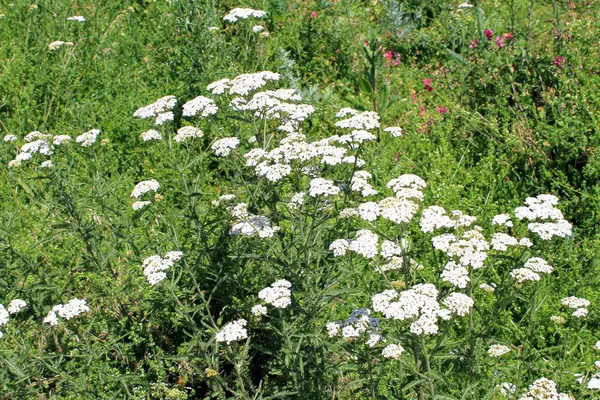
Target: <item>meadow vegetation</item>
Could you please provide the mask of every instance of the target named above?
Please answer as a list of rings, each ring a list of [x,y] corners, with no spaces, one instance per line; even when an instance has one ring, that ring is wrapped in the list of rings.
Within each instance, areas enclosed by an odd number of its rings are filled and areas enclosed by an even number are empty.
[[[598,221],[600,210],[600,3],[593,1],[520,0],[480,2],[393,0],[268,0],[242,4],[230,1],[157,0],[53,1],[0,3],[0,399],[468,399],[563,400],[600,398],[600,234]]]

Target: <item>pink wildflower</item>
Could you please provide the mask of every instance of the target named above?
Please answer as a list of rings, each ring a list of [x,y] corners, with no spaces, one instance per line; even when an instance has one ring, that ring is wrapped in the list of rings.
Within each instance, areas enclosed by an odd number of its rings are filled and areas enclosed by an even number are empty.
[[[489,29],[485,29],[483,33],[489,41],[491,41],[493,36],[493,31]]]
[[[425,78],[424,80],[423,78],[424,89],[430,92],[431,92],[435,89],[431,86],[431,84],[433,81],[433,79],[429,78]]]
[[[497,36],[495,40],[495,42],[499,48],[502,48],[504,46],[504,42],[501,36]]]

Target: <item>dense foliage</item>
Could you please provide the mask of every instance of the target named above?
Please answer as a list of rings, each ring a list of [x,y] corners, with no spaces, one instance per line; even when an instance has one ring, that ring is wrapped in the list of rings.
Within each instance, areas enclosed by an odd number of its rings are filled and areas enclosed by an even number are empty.
[[[600,4],[593,1],[495,1],[489,4],[430,1],[266,1],[249,4],[231,2],[111,0],[99,2],[0,2],[0,305],[0,399],[40,398],[73,399],[297,398],[302,399],[592,399],[600,396],[599,263],[600,131]]]

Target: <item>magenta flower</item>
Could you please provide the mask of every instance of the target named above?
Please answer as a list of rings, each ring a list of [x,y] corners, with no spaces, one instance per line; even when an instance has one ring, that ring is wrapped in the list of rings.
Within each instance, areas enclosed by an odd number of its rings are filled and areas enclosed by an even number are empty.
[[[495,40],[495,43],[499,46],[497,47],[502,48],[504,46],[504,42],[501,36],[497,36]]]
[[[311,13],[311,17],[314,19],[318,18],[316,17],[318,16],[316,11],[312,11]]]
[[[432,92],[434,89],[431,85],[431,83],[434,81],[430,78],[425,78],[424,80],[423,78],[424,89],[428,91],[428,92]]]
[[[485,29],[483,33],[489,41],[492,40],[493,36],[493,31],[489,29]]]
[[[561,56],[557,56],[554,60],[553,62],[558,68],[562,69],[566,60]]]

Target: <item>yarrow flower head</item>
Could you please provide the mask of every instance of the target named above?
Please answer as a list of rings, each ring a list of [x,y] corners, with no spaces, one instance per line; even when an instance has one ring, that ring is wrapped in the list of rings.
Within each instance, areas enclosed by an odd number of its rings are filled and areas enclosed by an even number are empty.
[[[264,86],[269,82],[280,80],[280,76],[278,73],[274,73],[270,71],[263,71],[252,74],[242,74],[231,80],[226,78],[212,83],[207,86],[207,90],[214,94],[223,94],[226,90],[232,95],[236,94],[238,95],[245,96],[254,91]]]
[[[155,125],[159,126],[164,124],[169,121],[174,121],[174,113],[170,111],[158,114],[155,120]]]
[[[390,344],[384,348],[382,352],[382,356],[386,358],[390,358],[396,360],[400,359],[401,356],[405,349],[401,346],[396,344]]]
[[[393,137],[401,137],[403,134],[403,129],[400,127],[388,127],[384,129],[384,132],[390,133],[392,136]]]
[[[312,197],[322,196],[326,197],[336,195],[340,192],[340,188],[331,181],[323,178],[315,178],[310,181],[309,195]]]
[[[536,197],[528,197],[525,201],[525,206],[515,208],[515,216],[521,220],[526,219],[530,221],[544,221],[542,222],[531,222],[527,225],[529,230],[539,235],[542,240],[550,240],[553,236],[564,237],[572,236],[572,226],[569,222],[565,220],[561,211],[555,207],[558,203],[558,197],[548,194],[543,194]]]
[[[9,304],[7,310],[9,314],[14,314],[20,311],[25,307],[28,306],[26,302],[20,299],[13,299]]]
[[[216,140],[211,147],[217,156],[224,157],[229,155],[233,149],[237,148],[240,142],[239,138],[235,137],[229,137]]]
[[[247,19],[251,17],[257,18],[261,18],[265,16],[266,12],[261,10],[256,10],[249,8],[234,8],[222,19],[227,22],[234,23],[241,19]]]
[[[462,289],[466,288],[467,285],[470,280],[468,273],[468,270],[464,267],[459,265],[453,261],[449,261],[444,268],[441,275],[443,281],[449,282],[456,287]]]
[[[152,129],[142,133],[140,135],[143,141],[162,140],[162,135],[157,131]]]
[[[369,317],[372,311],[366,308],[354,310],[347,320],[338,322],[329,322],[327,325],[328,333],[330,337],[334,337],[340,335],[345,339],[354,340],[362,336],[367,339],[367,343],[370,347],[374,347],[379,342],[384,340],[378,332],[379,330],[379,322],[378,318]]]
[[[491,345],[488,351],[489,356],[497,358],[502,356],[510,352],[510,348],[509,347],[504,345],[494,344],[495,345]]]
[[[160,183],[157,180],[153,179],[139,182],[134,188],[131,193],[131,197],[138,199],[144,194],[150,192],[157,192],[160,187]]]
[[[148,282],[153,286],[160,282],[166,278],[166,271],[176,263],[183,255],[183,253],[179,251],[173,251],[166,253],[163,258],[158,255],[154,255],[145,259],[142,264],[143,272]]]
[[[216,342],[225,342],[229,344],[234,341],[238,341],[246,339],[249,336],[245,327],[248,322],[244,319],[239,319],[224,326],[221,331],[216,334]]]
[[[374,258],[378,253],[379,240],[378,235],[367,229],[362,229],[357,232],[355,238],[349,243],[348,250],[352,251],[363,256],[368,259]]]
[[[183,111],[182,115],[185,117],[193,117],[199,115],[202,117],[207,117],[216,114],[218,110],[218,108],[213,100],[209,98],[203,96],[199,96],[187,102],[183,106]]]
[[[474,304],[473,299],[463,293],[453,292],[443,300],[443,304],[453,313],[460,316],[464,316],[469,314]]]
[[[176,105],[177,101],[175,96],[170,95],[161,98],[157,100],[153,103],[149,105],[140,108],[132,115],[136,118],[145,119],[149,118],[156,117],[160,114],[165,113],[171,111],[174,107]]]
[[[277,308],[287,308],[291,303],[291,283],[286,280],[278,280],[269,287],[263,289],[258,293],[258,297],[267,303]]]
[[[177,133],[174,137],[174,141],[180,143],[187,142],[194,139],[203,137],[203,133],[201,129],[191,126],[185,126],[178,129]]]
[[[560,399],[556,383],[546,378],[540,378],[533,383],[525,394],[518,399],[520,400],[558,400]]]
[[[68,320],[90,310],[87,304],[86,300],[82,299],[74,298],[66,304],[61,304],[54,306],[44,319],[43,322],[48,323],[52,326],[58,325],[58,320],[57,316]]]
[[[76,142],[81,144],[82,147],[88,147],[95,143],[99,134],[100,134],[100,130],[96,129],[94,129],[76,137]]]
[[[438,322],[439,318],[446,319],[450,319],[450,310],[442,309],[437,299],[438,295],[438,291],[434,285],[430,284],[418,284],[409,289],[399,293],[394,290],[387,290],[372,297],[373,310],[380,312],[387,318],[411,322],[410,327],[410,332],[416,335],[430,335],[435,334],[439,331]]]
[[[268,311],[266,306],[262,305],[259,304],[252,307],[251,311],[253,315],[258,317],[262,316],[267,315],[267,311]]]
[[[341,120],[335,123],[335,126],[341,128],[357,130],[367,130],[367,131],[379,128],[380,124],[379,125],[380,116],[376,112],[370,111],[366,111],[360,112],[350,108],[342,108],[335,116],[339,118],[343,118],[350,114],[350,117]]]

